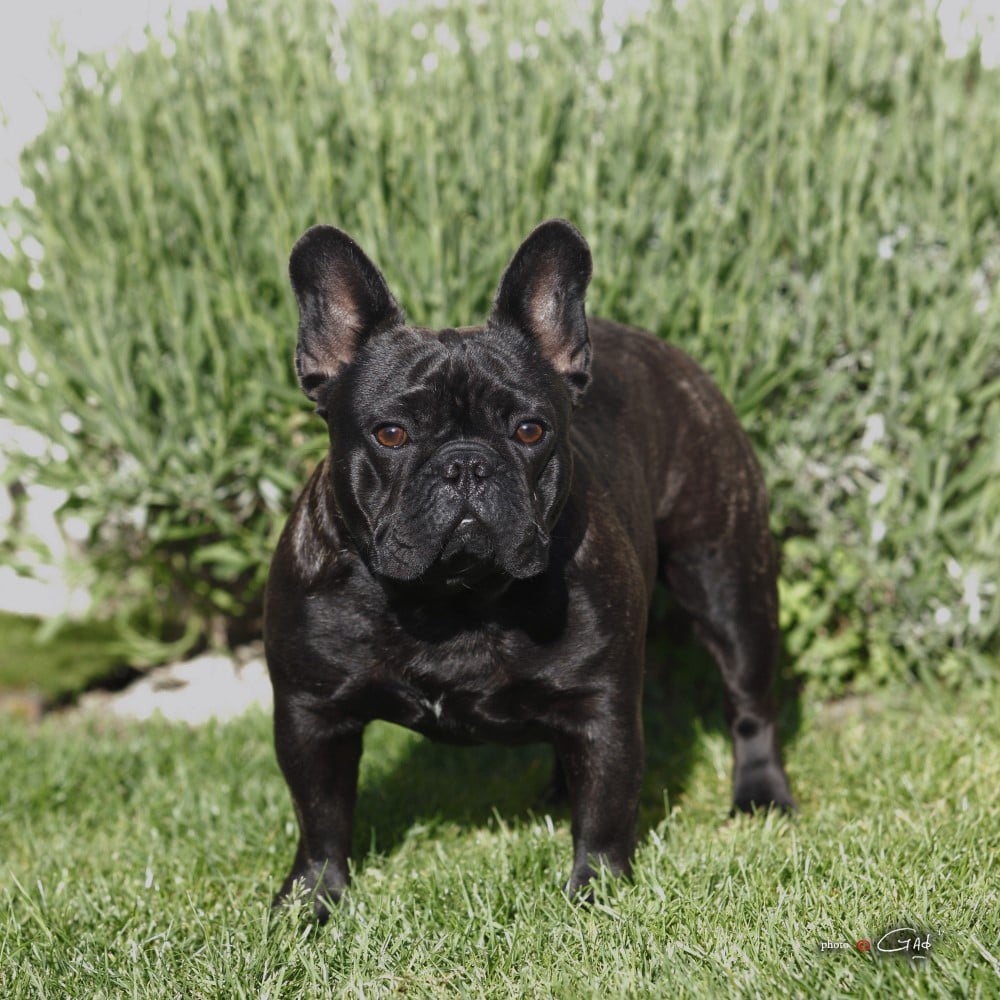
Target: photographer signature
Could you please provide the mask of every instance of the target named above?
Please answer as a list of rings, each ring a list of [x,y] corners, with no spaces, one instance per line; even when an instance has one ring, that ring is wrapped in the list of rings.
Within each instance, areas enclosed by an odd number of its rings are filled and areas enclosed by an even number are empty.
[[[874,944],[874,950],[881,954],[898,954],[911,959],[925,960],[929,955],[931,947],[931,932],[918,930],[914,928],[902,927],[889,930]],[[862,939],[856,943],[856,948],[862,952],[869,952],[873,950],[872,942],[866,939]]]

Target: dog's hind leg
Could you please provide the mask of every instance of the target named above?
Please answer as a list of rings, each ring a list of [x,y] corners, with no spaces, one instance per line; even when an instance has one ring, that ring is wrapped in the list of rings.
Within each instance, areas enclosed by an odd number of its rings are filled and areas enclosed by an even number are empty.
[[[745,545],[746,538],[731,537],[712,543],[664,551],[661,567],[664,580],[679,604],[692,615],[696,633],[720,667],[726,694],[726,715],[733,741],[734,761],[733,784],[733,809],[745,812],[776,806],[789,811],[795,808],[780,756],[775,725],[776,710],[772,690],[780,642],[777,614],[776,570],[771,541],[761,531],[755,545]]]

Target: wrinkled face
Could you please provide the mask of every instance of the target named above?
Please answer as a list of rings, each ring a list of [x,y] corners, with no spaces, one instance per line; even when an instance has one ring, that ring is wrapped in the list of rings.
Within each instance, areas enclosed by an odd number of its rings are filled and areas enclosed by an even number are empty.
[[[569,394],[557,378],[515,339],[494,331],[432,333],[404,328],[379,335],[367,342],[355,363],[332,388],[325,406],[331,435],[333,482],[337,505],[356,544],[375,573],[394,580],[418,580],[453,588],[471,587],[500,573],[517,579],[536,575],[547,566],[550,532],[565,500],[571,470],[566,434],[571,408]]]
[[[497,593],[497,584],[535,576],[547,567],[551,532],[568,494],[571,464],[567,435],[571,411],[586,389],[590,375],[590,347],[583,300],[591,269],[590,251],[582,237],[569,223],[552,219],[536,228],[518,249],[504,273],[485,327],[435,332],[408,326],[381,273],[349,236],[330,226],[314,226],[295,244],[290,261],[290,276],[300,310],[296,365],[301,386],[328,422],[331,444],[330,472],[335,501],[354,546],[374,573],[392,581],[413,581],[450,590],[475,589]]]

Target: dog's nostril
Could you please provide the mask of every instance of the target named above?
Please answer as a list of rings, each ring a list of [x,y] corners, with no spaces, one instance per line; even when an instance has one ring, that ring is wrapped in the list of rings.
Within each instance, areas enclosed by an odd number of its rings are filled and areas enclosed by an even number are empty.
[[[493,467],[488,460],[471,455],[469,456],[460,456],[447,462],[440,467],[440,474],[448,482],[455,483],[470,478],[478,480],[485,480],[493,474]]]

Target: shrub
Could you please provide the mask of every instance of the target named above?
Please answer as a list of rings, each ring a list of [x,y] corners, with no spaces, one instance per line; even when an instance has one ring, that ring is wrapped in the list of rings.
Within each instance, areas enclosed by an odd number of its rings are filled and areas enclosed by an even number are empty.
[[[918,670],[951,677],[988,670],[1000,619],[995,598],[1000,500],[997,456],[1000,228],[998,75],[969,60],[947,61],[932,16],[909,3],[783,5],[773,14],[752,3],[666,4],[619,28],[566,2],[539,0],[382,14],[364,5],[339,15],[327,0],[232,0],[226,12],[194,13],[172,37],[114,61],[83,56],[71,68],[62,107],[22,161],[33,197],[2,212],[15,251],[0,263],[0,287],[16,290],[4,374],[0,414],[44,432],[58,456],[11,468],[69,490],[68,510],[86,518],[107,607],[155,637],[201,642],[220,621],[232,632],[253,625],[269,551],[295,490],[323,449],[322,428],[295,390],[290,362],[296,317],[284,274],[288,248],[309,223],[332,220],[352,233],[379,263],[415,321],[443,325],[482,318],[506,256],[537,220],[556,213],[576,220],[596,254],[590,311],[654,329],[697,356],[735,402],[760,451],[772,493],[775,531],[786,540],[782,586],[787,641],[799,672],[832,689]]]

